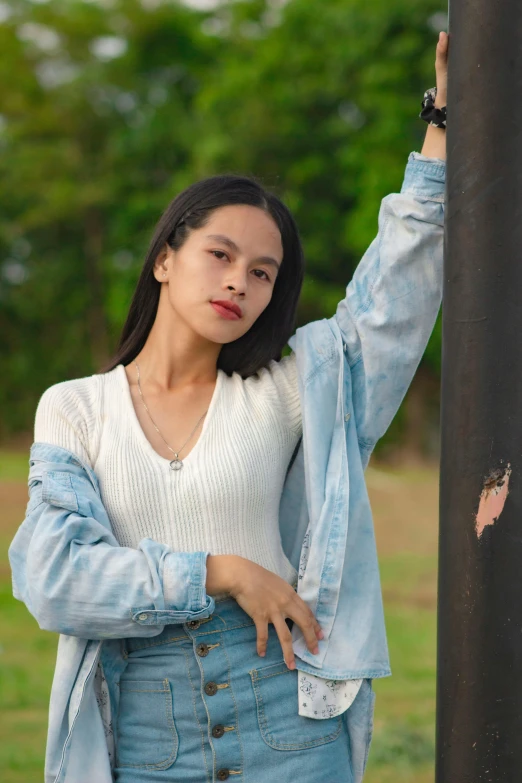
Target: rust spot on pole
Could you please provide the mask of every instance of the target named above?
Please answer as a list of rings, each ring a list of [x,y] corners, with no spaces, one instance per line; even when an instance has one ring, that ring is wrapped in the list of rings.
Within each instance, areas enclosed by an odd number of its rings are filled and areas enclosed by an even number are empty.
[[[475,520],[475,527],[478,538],[480,538],[486,526],[494,524],[498,519],[503,510],[506,499],[508,495],[510,477],[512,470],[509,463],[505,468],[494,469],[485,479],[482,492],[480,498],[479,508]]]

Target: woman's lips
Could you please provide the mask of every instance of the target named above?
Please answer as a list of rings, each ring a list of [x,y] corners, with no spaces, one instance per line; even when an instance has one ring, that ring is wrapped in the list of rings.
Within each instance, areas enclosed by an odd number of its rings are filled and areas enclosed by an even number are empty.
[[[235,312],[229,308],[217,302],[210,302],[211,306],[213,307],[216,312],[224,318],[230,320],[239,320],[240,316]]]

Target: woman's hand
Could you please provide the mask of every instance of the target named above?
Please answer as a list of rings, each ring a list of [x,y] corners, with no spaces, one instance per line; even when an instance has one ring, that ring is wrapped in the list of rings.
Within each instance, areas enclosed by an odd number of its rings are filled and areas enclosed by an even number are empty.
[[[314,615],[307,605],[297,594],[292,587],[279,576],[248,559],[233,555],[211,556],[207,557],[207,592],[213,593],[226,592],[230,593],[241,607],[254,621],[257,631],[257,651],[260,656],[265,656],[268,637],[268,623],[272,623],[278,635],[286,664],[291,669],[295,669],[295,660],[292,645],[292,635],[284,619],[290,618],[299,626],[303,633],[308,649],[315,655],[318,651],[318,639],[322,639],[324,635]]]
[[[435,103],[435,108],[444,108],[447,104],[447,88],[448,66],[449,37],[446,32],[439,33],[439,40],[436,49],[436,56],[435,65],[437,93]]]
[[[437,94],[434,104],[436,108],[442,108],[446,106],[447,98],[448,52],[449,50],[449,36],[444,32],[440,32],[436,50],[436,58],[435,63]],[[432,125],[428,125],[425,140],[421,152],[424,156],[446,160],[446,130]]]

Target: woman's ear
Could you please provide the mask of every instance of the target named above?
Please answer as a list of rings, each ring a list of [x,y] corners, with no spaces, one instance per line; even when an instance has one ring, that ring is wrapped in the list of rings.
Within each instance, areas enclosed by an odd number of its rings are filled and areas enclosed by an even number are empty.
[[[155,260],[153,272],[155,279],[159,282],[166,282],[168,278],[169,267],[168,260],[171,253],[171,249],[166,243],[164,247]]]

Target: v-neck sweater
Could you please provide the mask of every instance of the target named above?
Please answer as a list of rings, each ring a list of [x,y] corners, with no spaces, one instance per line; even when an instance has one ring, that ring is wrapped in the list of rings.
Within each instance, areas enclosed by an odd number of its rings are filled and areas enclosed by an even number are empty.
[[[215,389],[198,439],[178,471],[171,470],[170,460],[159,455],[146,437],[135,411],[124,366],[120,364],[109,372],[58,383],[45,391],[40,400],[35,416],[35,440],[67,448],[89,464],[99,479],[101,495],[119,545],[136,548],[142,538],[151,538],[177,551],[240,555],[277,574],[290,584],[296,584],[297,573],[283,552],[278,522],[279,504],[287,467],[301,434],[301,413],[295,361],[293,353],[244,380],[237,372],[230,376],[218,369]]]

